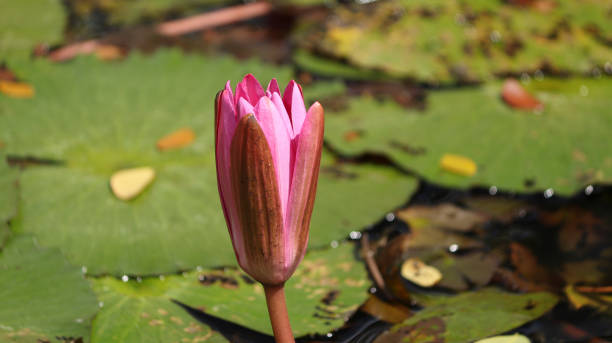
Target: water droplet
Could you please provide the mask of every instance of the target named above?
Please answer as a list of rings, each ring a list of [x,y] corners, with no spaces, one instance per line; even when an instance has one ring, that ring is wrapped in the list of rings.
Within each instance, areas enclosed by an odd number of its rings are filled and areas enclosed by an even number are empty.
[[[129,276],[125,275],[124,274],[121,278],[122,281],[124,282],[128,282],[129,280]]]
[[[83,319],[82,318],[78,318],[74,320],[76,321],[74,322],[79,323],[83,323]]]
[[[104,305],[104,302],[100,301],[98,304],[101,309]]]
[[[395,220],[395,215],[392,213],[388,213],[387,215],[386,213],[385,219],[386,221],[391,222]]]
[[[585,85],[581,85],[580,88],[580,95],[583,96],[588,96],[589,92],[589,90],[587,86]]]
[[[159,275],[159,280],[164,281],[165,280],[165,276],[163,275]]]
[[[522,73],[520,77],[521,82],[524,84],[529,84],[531,82],[531,78],[529,74],[526,73]]]
[[[197,266],[196,269],[199,273],[200,272],[204,269],[200,266]]]
[[[87,268],[86,266],[82,266],[81,269],[82,273],[85,274],[86,274],[88,269]]]
[[[544,73],[539,69],[537,70],[536,70],[534,74],[534,78],[538,81],[542,81],[544,78]]]
[[[520,209],[522,210],[519,210],[518,216],[521,217],[521,218],[526,216],[527,215],[527,211],[524,209]]]
[[[136,280],[139,284],[140,283],[142,282],[142,278],[139,276],[137,276]]]
[[[588,185],[585,189],[584,191],[587,196],[592,194],[594,189],[595,188],[591,185]]]
[[[373,294],[377,293],[377,289],[376,287],[372,287],[368,290],[370,294]]]
[[[351,233],[350,231],[349,237],[354,240],[357,240],[361,238],[362,236],[361,232],[357,231],[352,231]]]
[[[457,252],[459,248],[458,244],[451,244],[448,249],[449,251],[449,252],[453,253]]]
[[[334,240],[330,243],[331,248],[337,248],[339,245],[338,241]]]
[[[547,199],[551,198],[554,194],[554,190],[551,188],[549,188],[545,190],[543,196]]]
[[[498,191],[497,187],[495,186],[491,186],[488,191],[490,195],[496,195]]]
[[[500,42],[502,37],[500,32],[496,30],[495,30],[490,33],[490,39],[492,43],[496,43]]]
[[[326,336],[328,338],[332,338],[333,337],[333,333],[327,333]]]

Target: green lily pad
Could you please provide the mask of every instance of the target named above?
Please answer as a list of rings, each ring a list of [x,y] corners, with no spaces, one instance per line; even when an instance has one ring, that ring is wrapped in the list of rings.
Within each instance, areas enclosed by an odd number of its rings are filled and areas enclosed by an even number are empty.
[[[437,341],[452,343],[468,342],[509,331],[539,317],[551,309],[557,302],[557,298],[549,293],[512,294],[493,289],[484,289],[479,291],[465,293],[450,297],[439,297],[435,303],[401,323],[395,326],[388,332],[377,338],[376,343],[407,341],[415,343]]]
[[[91,280],[103,306],[93,325],[92,342],[128,342],[128,338],[140,341],[145,337],[152,341],[164,341],[163,337],[179,338],[211,335],[216,338],[216,334],[211,334],[208,328],[196,322],[169,299],[174,299],[218,317],[237,323],[258,331],[271,334],[263,287],[238,270],[228,268],[223,270],[207,270],[160,278],[146,278],[140,281],[130,280],[126,282],[110,277],[99,278]],[[334,249],[310,252],[285,287],[289,312],[294,333],[298,336],[315,332],[324,333],[342,325],[347,317],[366,299],[369,283],[365,269],[353,258],[352,245],[344,244]]]
[[[22,0],[18,1],[6,0],[0,0],[0,34],[0,60],[11,61],[14,59],[24,59],[29,57],[34,46],[39,43],[53,44],[59,42],[62,37],[65,15],[60,0]]]
[[[32,166],[21,174],[22,208],[20,224],[15,227],[17,231],[35,234],[42,245],[59,247],[71,262],[87,268],[90,273],[135,274],[151,274],[172,272],[203,266],[234,265],[235,259],[218,199],[213,152],[213,102],[215,93],[228,79],[237,80],[250,71],[264,80],[277,76],[282,84],[289,80],[289,69],[263,65],[255,61],[239,62],[229,58],[205,58],[197,56],[185,56],[177,51],[162,51],[150,57],[135,55],[120,63],[101,63],[92,58],[81,58],[64,65],[54,65],[44,61],[34,61],[28,71],[28,77],[38,91],[33,99],[6,99],[0,103],[0,138],[5,144],[5,150],[13,155],[41,157],[64,161],[62,166]],[[109,188],[109,177],[117,170],[139,166],[153,166],[157,175],[152,185],[136,199],[126,203],[114,197]],[[190,127],[196,134],[196,140],[189,147],[172,151],[158,152],[155,147],[156,140],[181,127]]]
[[[609,39],[608,13],[611,8],[605,1],[590,1],[578,4],[570,1],[551,2],[550,8],[538,8],[522,7],[500,2],[424,1],[404,1],[396,0],[367,5],[337,6],[332,9],[331,20],[322,21],[306,26],[305,32],[298,32],[300,45],[305,48],[367,70],[362,78],[368,79],[372,73],[379,72],[398,78],[412,78],[432,83],[452,83],[458,81],[481,81],[505,73],[533,72],[545,66],[556,71],[587,73],[598,67],[599,73],[612,58],[612,51],[605,41]],[[303,68],[341,75],[351,71],[349,66],[344,67],[305,55],[300,49],[296,51],[296,60]]]
[[[368,165],[334,164],[324,156],[320,171],[316,200],[311,221],[311,246],[332,241],[346,237],[353,230],[361,230],[366,226],[374,223],[383,218],[385,214],[392,211],[409,200],[417,185],[417,180],[388,167]],[[327,115],[327,119],[333,116]]]
[[[15,215],[17,210],[17,171],[9,167],[4,156],[0,153],[0,189],[2,190],[0,193],[0,226]]]
[[[605,79],[532,81],[528,88],[545,105],[542,114],[513,110],[500,100],[500,84],[491,84],[481,88],[434,92],[428,97],[428,109],[424,112],[408,111],[391,102],[378,102],[364,97],[352,101],[349,110],[326,116],[326,138],[332,146],[349,155],[371,152],[385,154],[404,167],[415,171],[427,179],[446,185],[464,187],[475,185],[491,186],[514,191],[529,191],[552,188],[557,193],[568,194],[591,182],[604,182],[612,179],[612,152],[607,145],[600,143],[607,140],[612,126],[609,104],[609,95],[612,90],[612,81]],[[447,153],[463,155],[473,160],[479,168],[473,177],[456,175],[440,169],[440,159]],[[360,132],[357,136],[347,139],[352,132]]]
[[[49,341],[57,336],[78,338],[83,337],[86,341],[89,336],[90,323],[97,310],[97,303],[94,295],[80,269],[70,265],[56,249],[43,249],[38,247],[30,236],[21,236],[10,242],[0,256],[0,298],[2,302],[0,309],[0,342],[34,342],[36,338],[42,341]]]
[[[147,278],[140,282],[134,280],[126,282],[110,277],[92,280],[92,285],[98,297],[101,308],[93,323],[91,342],[115,342],[119,343],[136,342],[181,342],[184,338],[189,342],[228,342],[222,336],[199,322],[177,305],[170,301],[167,292],[173,287],[180,287],[182,276],[172,276],[162,281],[155,278]]]

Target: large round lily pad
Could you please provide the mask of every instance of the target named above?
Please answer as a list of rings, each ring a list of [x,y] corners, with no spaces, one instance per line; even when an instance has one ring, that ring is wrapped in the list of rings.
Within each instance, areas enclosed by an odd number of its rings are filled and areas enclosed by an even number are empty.
[[[0,138],[5,144],[5,152],[18,156],[33,156],[63,161],[63,165],[31,166],[21,174],[22,202],[21,220],[15,230],[35,234],[43,245],[59,247],[70,261],[88,269],[89,273],[146,274],[172,272],[196,267],[235,264],[235,259],[218,200],[213,151],[213,103],[216,92],[228,79],[237,80],[250,71],[264,80],[277,76],[282,84],[289,79],[289,69],[263,65],[254,61],[241,62],[228,58],[205,58],[197,56],[186,56],[177,51],[162,51],[150,57],[134,55],[119,63],[101,63],[92,58],[82,58],[63,65],[54,65],[44,61],[34,61],[26,74],[38,92],[33,99],[5,99],[0,104]],[[146,191],[134,200],[127,202],[115,198],[109,189],[109,177],[117,170],[140,166],[154,167],[157,177]],[[182,149],[162,152],[156,151],[156,141],[167,134],[183,127],[190,127],[197,134],[194,144]]]
[[[464,187],[474,185],[492,186],[513,191],[531,191],[552,188],[554,192],[568,194],[591,182],[604,182],[612,179],[612,149],[606,144],[612,125],[609,95],[612,90],[612,83],[608,78],[599,79],[547,80],[531,82],[528,88],[545,105],[541,114],[510,109],[500,98],[501,86],[497,83],[478,88],[432,92],[425,111],[408,111],[391,102],[379,102],[366,98],[355,99],[348,110],[328,115],[326,125],[326,139],[344,154],[357,154],[368,152],[385,154],[406,168],[413,170],[427,179],[447,185]],[[470,177],[453,174],[440,168],[440,159],[447,153],[458,154],[472,159],[478,167],[475,175]]]
[[[57,249],[43,249],[37,246],[30,236],[16,238],[5,247],[0,255],[0,297],[2,304],[0,308],[0,342],[38,342],[47,342],[58,337],[71,337],[75,340],[81,338],[88,340],[91,321],[98,308],[96,298],[80,269],[69,264]]]

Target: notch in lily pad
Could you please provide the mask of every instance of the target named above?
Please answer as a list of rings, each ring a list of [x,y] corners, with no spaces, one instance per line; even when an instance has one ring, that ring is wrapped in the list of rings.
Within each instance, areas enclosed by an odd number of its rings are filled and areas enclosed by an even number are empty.
[[[150,167],[141,167],[137,168],[125,169],[115,172],[110,179],[110,186],[113,193],[119,199],[126,201],[133,199],[140,194],[152,183],[155,178],[155,170]]]

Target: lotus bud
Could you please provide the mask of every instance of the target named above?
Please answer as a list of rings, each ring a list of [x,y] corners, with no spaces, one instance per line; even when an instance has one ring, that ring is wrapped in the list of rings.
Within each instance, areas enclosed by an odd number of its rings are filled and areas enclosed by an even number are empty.
[[[316,101],[306,112],[301,87],[292,80],[282,94],[276,80],[271,80],[265,92],[254,76],[248,74],[237,86],[233,93],[229,80],[224,89],[217,94],[215,106],[215,139],[217,178],[222,207],[238,263],[244,271],[262,284],[271,286],[282,285],[293,273],[304,256],[308,242],[309,225],[315,197],[323,138],[324,116],[322,106]]]

